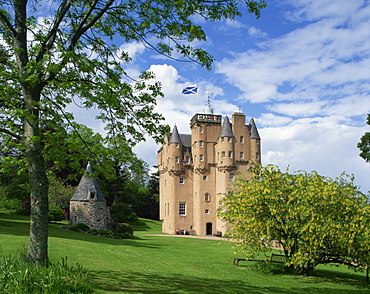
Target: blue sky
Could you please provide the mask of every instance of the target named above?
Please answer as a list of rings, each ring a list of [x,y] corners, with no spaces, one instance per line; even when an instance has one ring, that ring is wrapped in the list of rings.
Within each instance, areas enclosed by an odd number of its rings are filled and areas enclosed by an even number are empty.
[[[157,55],[137,43],[123,43],[121,48],[130,52],[133,62],[127,66],[128,73],[136,78],[141,71],[149,69],[156,73],[156,78],[161,81],[165,97],[158,99],[157,111],[163,114],[171,128],[176,123],[180,133],[190,133],[189,125],[190,119],[196,112],[203,112],[207,102],[206,90],[210,92],[211,103],[216,114],[229,115],[241,108],[248,118],[254,118],[262,140],[262,165],[275,164],[292,172],[300,170],[311,171],[316,169],[320,174],[334,178],[344,172],[355,175],[355,182],[364,193],[370,190],[370,165],[360,158],[357,144],[364,132],[370,132],[370,128],[366,123],[366,116],[370,111],[370,1],[356,0],[283,0],[268,1],[268,7],[263,11],[260,20],[246,13],[234,21],[218,21],[214,23],[206,23],[200,19],[193,19],[203,25],[208,37],[207,41],[193,44],[204,48],[216,58],[211,72],[195,64],[176,62]],[[140,143],[135,149],[139,156],[148,162],[151,166],[156,164],[156,153],[158,146],[149,138],[146,143]],[[199,96],[180,94],[183,87],[199,85]],[[88,123],[80,118],[83,122],[99,131],[103,127],[94,122]]]

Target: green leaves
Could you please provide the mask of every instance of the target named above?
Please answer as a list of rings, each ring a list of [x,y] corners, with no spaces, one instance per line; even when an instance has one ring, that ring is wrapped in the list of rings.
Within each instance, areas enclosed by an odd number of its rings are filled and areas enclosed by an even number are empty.
[[[334,180],[320,175],[315,172],[301,172],[293,174],[285,172],[274,166],[253,166],[250,170],[250,181],[241,176],[234,181],[234,188],[221,201],[221,207],[218,212],[219,216],[230,224],[229,237],[235,239],[238,247],[249,256],[257,252],[263,252],[275,242],[281,245],[289,261],[286,265],[291,265],[299,271],[307,273],[312,270],[317,264],[326,262],[328,256],[336,256],[330,261],[349,264],[366,265],[370,260],[369,252],[370,248],[370,220],[368,212],[370,208],[365,195],[361,194],[353,183],[353,178],[344,174]]]

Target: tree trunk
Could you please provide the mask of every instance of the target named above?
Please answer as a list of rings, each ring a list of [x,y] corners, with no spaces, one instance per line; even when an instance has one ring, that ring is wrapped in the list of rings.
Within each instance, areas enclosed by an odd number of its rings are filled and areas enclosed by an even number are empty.
[[[29,174],[29,180],[31,195],[31,214],[30,235],[28,251],[28,257],[30,261],[40,265],[48,261],[48,181],[44,167],[44,159],[42,153],[39,132],[39,111],[37,106],[31,108],[30,105],[35,105],[34,101],[39,100],[39,96],[35,99],[30,96],[25,95],[26,107],[28,108],[29,114],[24,121],[24,135]]]

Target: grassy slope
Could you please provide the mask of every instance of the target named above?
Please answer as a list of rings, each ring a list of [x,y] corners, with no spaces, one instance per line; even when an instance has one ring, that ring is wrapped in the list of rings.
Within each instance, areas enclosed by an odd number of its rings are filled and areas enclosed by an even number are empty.
[[[262,266],[253,262],[243,263],[238,267],[232,265],[232,261],[235,256],[231,247],[227,242],[223,241],[206,240],[163,236],[148,236],[147,234],[160,233],[160,222],[152,221],[146,221],[146,225],[134,228],[137,239],[131,240],[119,240],[111,239],[63,230],[54,225],[50,225],[49,252],[50,258],[56,260],[67,256],[69,263],[79,262],[91,274],[97,293],[275,293],[326,293],[369,293],[369,287],[364,286],[364,273],[354,273],[344,268],[326,266],[314,271],[316,275],[309,277],[304,277],[296,275],[283,274],[278,271],[274,273],[264,271]],[[28,238],[28,218],[0,213],[0,245],[4,255],[27,246]]]

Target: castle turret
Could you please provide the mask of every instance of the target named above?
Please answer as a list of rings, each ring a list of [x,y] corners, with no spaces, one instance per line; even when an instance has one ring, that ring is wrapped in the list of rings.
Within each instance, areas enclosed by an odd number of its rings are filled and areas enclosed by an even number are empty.
[[[250,121],[250,155],[251,161],[260,164],[261,162],[261,153],[260,140],[261,140],[256,126],[253,118],[251,118]]]
[[[179,136],[178,130],[176,125],[175,125],[169,139],[169,151],[171,155],[169,164],[169,168],[174,171],[176,172],[180,171],[183,167],[183,146],[180,135]]]

